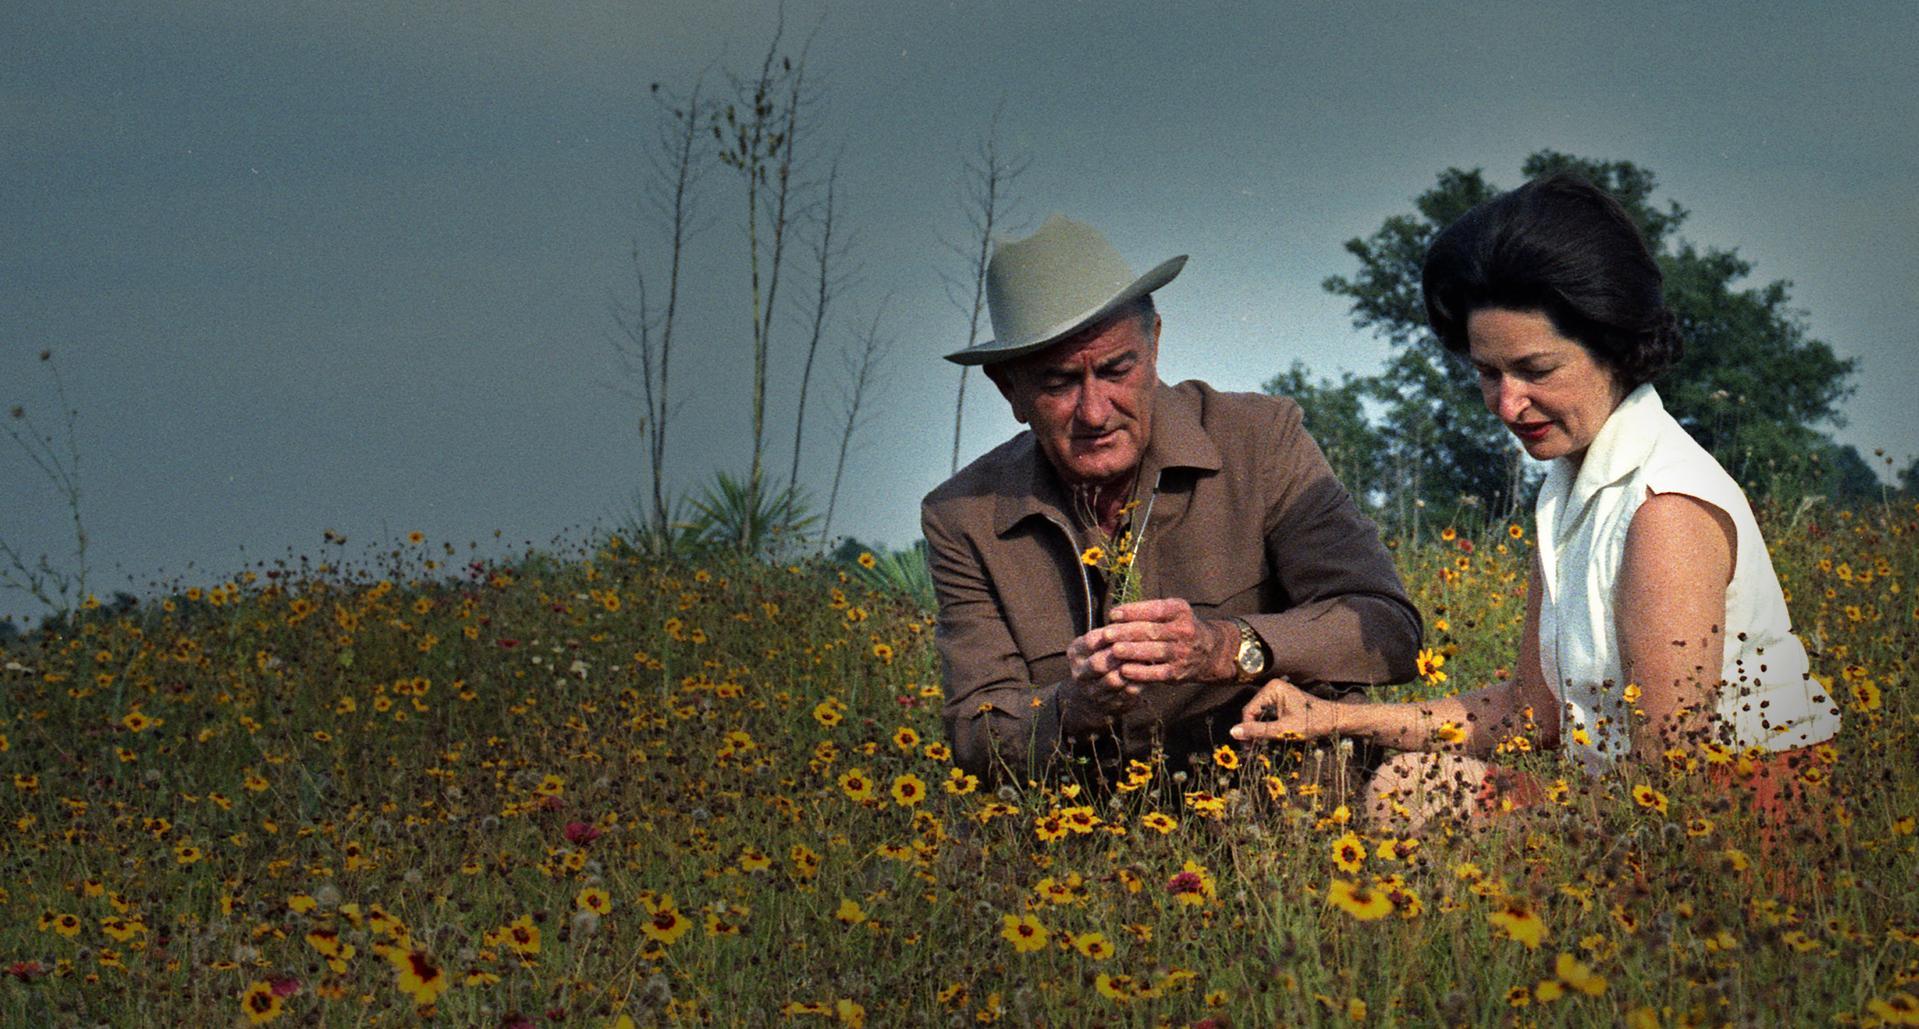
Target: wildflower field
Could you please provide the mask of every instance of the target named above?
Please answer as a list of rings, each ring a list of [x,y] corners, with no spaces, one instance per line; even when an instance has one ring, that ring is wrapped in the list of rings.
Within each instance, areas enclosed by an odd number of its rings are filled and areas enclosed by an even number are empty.
[[[1919,514],[1910,505],[1767,518],[1798,629],[1847,725],[1801,778],[1819,818],[1772,847],[1704,784],[1703,770],[1743,756],[1704,746],[1618,780],[1588,781],[1539,752],[1507,755],[1548,782],[1549,803],[1498,819],[1488,830],[1403,836],[1362,826],[1298,751],[1218,750],[1195,776],[1139,765],[1116,789],[984,784],[953,768],[941,735],[931,614],[854,565],[649,557],[615,538],[502,563],[463,563],[455,548],[415,538],[364,569],[273,564],[7,648],[0,725],[0,1024],[458,1024],[1292,1024],[1913,1024],[1919,1020],[1919,701],[1911,688],[1919,620]],[[1400,542],[1395,552],[1428,626],[1423,681],[1385,693],[1423,694],[1482,684],[1515,657],[1530,539],[1518,525]]]

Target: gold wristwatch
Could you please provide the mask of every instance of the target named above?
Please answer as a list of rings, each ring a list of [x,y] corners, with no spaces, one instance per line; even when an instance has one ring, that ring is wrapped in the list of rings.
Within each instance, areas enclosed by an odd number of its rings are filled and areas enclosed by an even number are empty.
[[[1234,658],[1235,670],[1235,681],[1242,684],[1251,682],[1258,678],[1266,671],[1269,661],[1265,646],[1248,622],[1241,618],[1234,617],[1230,620],[1237,626],[1239,637],[1238,647]]]

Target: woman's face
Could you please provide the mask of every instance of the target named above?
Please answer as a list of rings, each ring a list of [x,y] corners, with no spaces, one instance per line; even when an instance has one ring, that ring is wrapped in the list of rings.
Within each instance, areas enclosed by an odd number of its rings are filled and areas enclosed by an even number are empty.
[[[1470,360],[1477,370],[1483,400],[1534,459],[1581,458],[1625,392],[1618,380],[1579,343],[1558,333],[1545,313],[1484,307],[1471,313],[1467,323]]]

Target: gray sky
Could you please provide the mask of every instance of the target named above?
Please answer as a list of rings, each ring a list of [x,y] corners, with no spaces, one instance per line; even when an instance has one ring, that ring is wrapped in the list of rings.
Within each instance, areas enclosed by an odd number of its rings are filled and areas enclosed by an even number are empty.
[[[162,577],[210,584],[252,559],[318,552],[329,527],[364,545],[422,530],[434,541],[546,541],[619,516],[643,479],[639,447],[607,343],[634,236],[654,250],[634,203],[655,113],[646,90],[750,66],[770,38],[773,4],[736,2],[514,4],[106,4],[13,0],[0,13],[0,227],[0,398],[51,422],[55,404],[37,352],[52,347],[79,412],[84,504],[101,592]],[[1919,368],[1910,333],[1919,281],[1919,61],[1919,6],[1905,1],[1845,5],[1081,3],[790,0],[789,37],[813,36],[807,69],[821,89],[811,154],[842,153],[843,212],[862,274],[841,296],[832,347],[874,316],[897,342],[850,466],[833,531],[900,546],[917,535],[917,500],[947,473],[956,369],[936,356],[964,342],[964,317],[946,301],[939,275],[963,270],[939,242],[963,234],[958,163],[1003,101],[1002,141],[1032,158],[1018,189],[1028,226],[1055,209],[1099,225],[1139,271],[1178,252],[1193,260],[1158,297],[1166,323],[1161,375],[1250,390],[1297,358],[1321,374],[1376,370],[1385,346],[1352,330],[1344,306],[1318,283],[1354,267],[1339,245],[1399,212],[1447,166],[1481,167],[1496,185],[1518,185],[1520,159],[1541,147],[1644,164],[1692,215],[1681,235],[1703,245],[1734,246],[1757,266],[1752,284],[1787,278],[1812,332],[1860,365],[1841,440],[1906,461],[1919,450],[1909,394]],[[748,464],[750,371],[738,187],[723,168],[708,176],[675,390],[686,402],[669,457],[682,487]],[[0,450],[0,535],[27,552],[62,551],[64,507],[10,446]],[[831,380],[814,394],[801,478],[824,504],[839,414]],[[962,451],[976,455],[1015,431],[1001,401],[974,376]],[[798,356],[775,353],[770,466],[787,466]],[[9,593],[0,614],[33,609]]]

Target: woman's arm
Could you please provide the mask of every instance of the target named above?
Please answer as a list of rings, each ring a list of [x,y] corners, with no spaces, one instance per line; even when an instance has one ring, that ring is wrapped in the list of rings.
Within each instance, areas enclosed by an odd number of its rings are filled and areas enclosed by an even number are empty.
[[[1332,735],[1362,738],[1397,750],[1458,750],[1482,757],[1510,738],[1524,734],[1537,746],[1550,747],[1558,743],[1558,708],[1544,682],[1539,648],[1540,576],[1536,558],[1529,585],[1518,667],[1513,678],[1473,691],[1428,702],[1391,704],[1339,703],[1315,699],[1282,679],[1269,682],[1244,707],[1241,723],[1231,731],[1236,739],[1312,739]]]
[[[1632,751],[1640,761],[1657,762],[1671,746],[1700,742],[1712,727],[1712,695],[1720,680],[1723,660],[1726,588],[1731,578],[1738,537],[1726,512],[1688,494],[1666,493],[1652,495],[1633,513],[1615,591],[1615,617],[1623,674],[1639,689],[1633,712]]]

